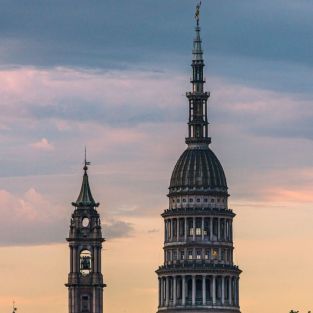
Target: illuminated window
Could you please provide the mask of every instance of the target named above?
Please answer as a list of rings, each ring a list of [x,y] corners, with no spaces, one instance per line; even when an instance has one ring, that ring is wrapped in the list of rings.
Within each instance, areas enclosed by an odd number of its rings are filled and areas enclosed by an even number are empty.
[[[200,218],[196,218],[196,234],[197,236],[201,236],[202,232],[202,219]]]
[[[196,253],[196,259],[199,259],[197,260],[201,259],[201,250],[197,250]]]
[[[212,249],[212,256],[214,259],[218,259],[218,250],[216,249]]]

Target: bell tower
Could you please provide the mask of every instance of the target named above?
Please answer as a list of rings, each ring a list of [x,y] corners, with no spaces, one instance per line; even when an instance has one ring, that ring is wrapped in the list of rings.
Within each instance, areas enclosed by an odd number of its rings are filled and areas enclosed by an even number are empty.
[[[75,207],[71,218],[69,235],[66,240],[69,242],[70,254],[70,271],[68,275],[68,282],[66,285],[68,288],[68,295],[69,313],[103,313],[103,289],[106,285],[103,282],[103,276],[101,270],[101,255],[102,243],[105,241],[102,235],[100,217],[97,208],[100,204],[95,202],[90,189],[87,171],[90,164],[85,158],[84,172],[81,190],[77,200],[71,204]]]

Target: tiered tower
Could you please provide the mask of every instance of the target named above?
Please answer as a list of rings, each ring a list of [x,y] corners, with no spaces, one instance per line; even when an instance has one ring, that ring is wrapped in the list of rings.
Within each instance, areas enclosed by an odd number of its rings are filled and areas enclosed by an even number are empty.
[[[159,282],[159,304],[158,313],[164,312],[173,313],[204,312],[219,313],[239,313],[239,280],[240,270],[233,262],[233,219],[235,215],[232,210],[228,208],[228,189],[224,172],[218,159],[209,147],[211,139],[208,135],[207,102],[210,94],[204,91],[205,80],[203,74],[204,64],[200,33],[199,18],[200,5],[198,4],[196,14],[196,34],[193,45],[192,76],[192,91],[186,94],[189,104],[188,136],[186,142],[188,146],[179,159],[172,174],[169,190],[169,207],[162,215],[165,225],[164,263],[157,271]]]
[[[100,203],[96,203],[92,195],[87,174],[89,162],[85,161],[83,180],[81,190],[77,200],[71,204],[75,207],[71,220],[69,236],[67,239],[70,249],[70,272],[68,276],[68,283],[66,284],[69,292],[68,297],[69,309],[69,313],[103,313],[103,289],[105,285],[103,282],[103,276],[101,270],[101,251],[104,240],[102,236],[100,216],[96,209]]]

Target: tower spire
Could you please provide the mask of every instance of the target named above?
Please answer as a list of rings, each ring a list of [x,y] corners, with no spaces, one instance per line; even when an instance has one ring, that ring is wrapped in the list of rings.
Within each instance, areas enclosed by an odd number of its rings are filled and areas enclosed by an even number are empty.
[[[95,207],[99,206],[99,203],[96,203],[92,195],[88,177],[88,165],[92,164],[90,163],[92,162],[87,161],[87,155],[86,146],[85,149],[85,153],[84,166],[83,168],[84,172],[82,184],[80,192],[76,202],[72,202],[73,206],[80,207]]]
[[[188,145],[197,144],[203,144],[207,145],[212,141],[208,136],[207,101],[211,93],[203,91],[205,82],[204,75],[204,65],[202,43],[200,31],[201,31],[200,24],[200,12],[201,2],[196,6],[195,20],[196,18],[195,37],[193,43],[193,52],[192,50],[193,57],[191,67],[192,65],[192,77],[191,81],[192,85],[192,92],[187,92],[186,95],[189,101],[189,111],[188,132],[188,136],[185,141]]]

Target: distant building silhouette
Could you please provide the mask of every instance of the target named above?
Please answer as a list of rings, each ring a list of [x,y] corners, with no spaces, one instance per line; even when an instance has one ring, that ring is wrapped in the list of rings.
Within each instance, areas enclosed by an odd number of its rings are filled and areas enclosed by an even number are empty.
[[[193,44],[192,77],[192,91],[186,94],[189,104],[188,136],[186,142],[188,146],[177,162],[172,174],[169,189],[169,207],[162,215],[165,224],[164,263],[156,272],[159,280],[159,302],[158,313],[198,313],[202,312],[219,313],[239,313],[239,277],[241,270],[233,264],[233,219],[236,215],[228,207],[228,189],[224,171],[218,159],[209,147],[211,139],[208,135],[207,101],[211,93],[203,91],[205,80],[203,75],[204,65],[199,23],[200,5],[198,5],[195,17],[197,21],[195,38]]]
[[[75,208],[71,220],[69,235],[67,239],[69,243],[70,253],[70,272],[68,275],[68,282],[66,285],[68,288],[68,295],[69,313],[103,313],[103,289],[105,285],[103,282],[103,276],[101,270],[101,251],[104,240],[102,236],[100,216],[96,209],[100,205],[94,199],[90,189],[87,172],[89,163],[85,160],[83,180],[81,190],[77,200],[72,204]]]

